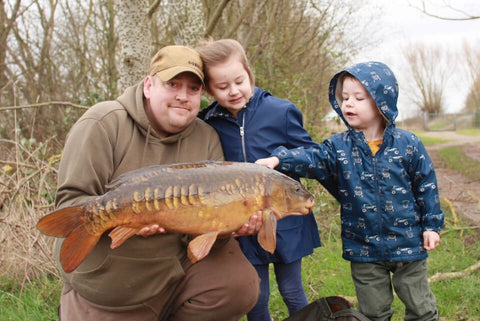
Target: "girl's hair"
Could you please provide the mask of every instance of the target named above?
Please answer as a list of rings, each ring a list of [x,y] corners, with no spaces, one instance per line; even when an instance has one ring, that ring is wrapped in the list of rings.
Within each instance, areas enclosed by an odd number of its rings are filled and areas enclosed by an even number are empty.
[[[208,90],[209,83],[208,68],[215,65],[226,61],[233,56],[237,56],[245,69],[249,77],[252,88],[254,87],[254,75],[244,49],[242,45],[237,41],[233,39],[221,39],[216,41],[208,40],[201,46],[196,49],[200,55],[204,65],[205,83]]]

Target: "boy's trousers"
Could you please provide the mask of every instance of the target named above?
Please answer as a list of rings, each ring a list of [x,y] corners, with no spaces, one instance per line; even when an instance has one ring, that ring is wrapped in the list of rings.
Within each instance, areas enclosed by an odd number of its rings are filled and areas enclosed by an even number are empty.
[[[351,272],[359,304],[359,311],[373,321],[380,321],[389,320],[393,314],[393,310],[391,306],[393,299],[392,283],[396,293],[405,306],[405,316],[404,320],[428,321],[439,320],[438,311],[436,307],[436,299],[429,286],[427,273],[428,269],[426,260],[406,262],[375,262],[367,263],[351,262]]]

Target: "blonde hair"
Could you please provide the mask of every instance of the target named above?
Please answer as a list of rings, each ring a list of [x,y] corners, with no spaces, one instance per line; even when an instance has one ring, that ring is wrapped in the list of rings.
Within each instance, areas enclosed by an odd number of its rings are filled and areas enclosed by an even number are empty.
[[[338,104],[341,105],[343,101],[342,90],[343,92],[343,84],[345,80],[345,79],[350,78],[359,81],[356,77],[351,74],[347,72],[342,72],[344,73],[341,73],[337,80],[337,83],[335,93],[335,97],[337,101]],[[369,95],[371,94],[369,93],[368,93]]]
[[[209,39],[203,43],[200,47],[196,48],[197,52],[199,53],[204,65],[205,83],[208,90],[209,84],[208,68],[224,62],[233,56],[237,56],[245,69],[249,77],[252,88],[254,87],[254,75],[244,49],[242,45],[237,41],[233,39],[222,39],[215,41]]]

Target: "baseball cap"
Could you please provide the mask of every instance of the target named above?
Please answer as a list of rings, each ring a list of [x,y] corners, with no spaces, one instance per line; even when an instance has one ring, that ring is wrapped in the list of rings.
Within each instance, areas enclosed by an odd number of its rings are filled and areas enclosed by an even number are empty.
[[[156,75],[163,81],[167,81],[179,74],[183,72],[191,72],[198,76],[203,84],[204,77],[202,61],[199,54],[193,49],[183,46],[173,45],[171,46],[167,46],[160,49],[151,60],[150,65],[150,75]]]

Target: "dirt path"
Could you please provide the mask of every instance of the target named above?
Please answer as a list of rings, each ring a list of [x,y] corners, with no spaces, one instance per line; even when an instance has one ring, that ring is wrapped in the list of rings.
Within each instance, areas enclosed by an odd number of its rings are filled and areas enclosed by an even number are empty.
[[[429,132],[424,135],[442,138],[450,140],[449,142],[430,146],[426,146],[435,167],[439,189],[440,197],[448,199],[452,204],[456,212],[462,215],[476,225],[480,224],[480,181],[471,179],[462,175],[458,172],[448,168],[445,165],[437,155],[437,151],[446,147],[459,145],[463,145],[462,150],[468,156],[480,162],[480,137],[474,136],[469,136],[461,135],[455,132]]]

